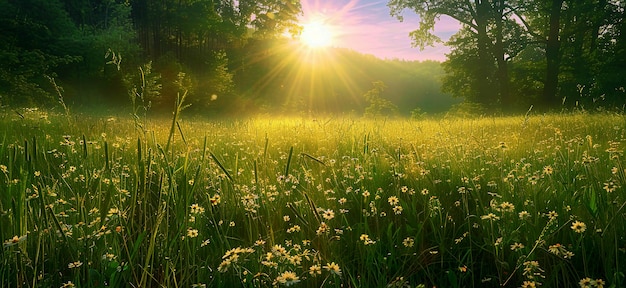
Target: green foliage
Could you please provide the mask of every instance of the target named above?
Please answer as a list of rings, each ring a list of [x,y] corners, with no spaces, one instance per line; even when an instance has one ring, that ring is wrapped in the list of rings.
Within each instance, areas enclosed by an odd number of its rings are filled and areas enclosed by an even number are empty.
[[[103,119],[80,115],[81,121],[67,122],[65,116],[36,109],[20,109],[0,116],[0,225],[0,286],[57,287],[63,286],[94,287],[106,282],[109,286],[176,287],[292,286],[297,287],[515,287],[541,284],[545,287],[574,287],[591,280],[609,287],[624,287],[622,238],[626,231],[625,173],[622,161],[624,114],[545,114],[537,116],[427,119],[418,121],[339,118],[264,118],[229,121],[192,121],[174,115],[171,121],[152,121],[145,132],[136,130],[132,119],[114,117]],[[179,96],[175,114],[184,109],[184,95]]]
[[[416,47],[423,48],[440,40],[433,34],[436,20],[443,15],[450,16],[463,26],[447,43],[453,49],[444,64],[446,75],[443,81],[443,89],[454,96],[485,105],[487,109],[521,111],[530,105],[545,110],[576,106],[599,107],[621,106],[625,103],[620,91],[623,84],[616,80],[624,77],[624,48],[625,42],[624,3],[613,1],[582,1],[570,2],[561,0],[547,1],[467,1],[389,0],[388,4],[392,15],[403,21],[402,12],[408,8],[421,16],[418,28],[410,34]],[[579,97],[578,86],[586,86],[587,94],[583,97]]]
[[[125,84],[128,90],[128,94],[131,102],[134,116],[142,116],[145,118],[148,110],[152,107],[153,103],[160,101],[162,87],[160,74],[153,72],[152,63],[149,62],[138,68],[137,72],[126,75],[124,79]]]
[[[376,81],[371,84],[375,87],[370,90],[366,92],[363,96],[369,105],[365,108],[364,115],[368,117],[393,116],[397,114],[397,106],[387,99],[383,98],[380,94],[385,90],[386,86],[382,81]]]

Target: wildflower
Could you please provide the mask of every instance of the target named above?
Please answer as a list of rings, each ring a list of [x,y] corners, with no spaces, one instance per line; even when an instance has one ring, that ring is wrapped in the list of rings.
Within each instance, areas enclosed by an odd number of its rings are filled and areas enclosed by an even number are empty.
[[[536,277],[543,278],[543,276],[540,272],[544,272],[540,267],[538,261],[527,261],[523,263],[524,267],[523,271],[523,275],[527,278],[532,280],[536,278]],[[533,286],[529,286],[527,287],[531,287]]]
[[[74,261],[76,262],[72,262],[68,264],[68,268],[72,269],[75,268],[79,268],[83,263],[79,261]]]
[[[603,189],[609,193],[614,192],[618,187],[614,182],[610,181],[605,183]]]
[[[292,233],[301,231],[301,227],[298,225],[294,225],[294,226],[287,229],[287,233]]]
[[[330,262],[332,263],[326,263],[328,264],[322,267],[331,273],[334,274],[338,276],[341,276],[341,272],[342,273],[340,268],[339,265],[334,262]]]
[[[279,244],[275,244],[271,249],[273,254],[277,256],[281,256],[286,255],[288,254],[286,249]]]
[[[218,206],[216,205],[220,204],[221,198],[219,194],[215,194],[214,196],[210,198],[210,202],[212,206]]]
[[[362,194],[362,196],[366,198],[370,196],[370,192],[367,190],[365,190]]]
[[[583,288],[588,288],[592,287],[592,282],[593,280],[588,277],[581,279],[579,282],[580,287]]]
[[[290,271],[285,271],[280,275],[276,278],[276,282],[277,282],[286,286],[289,286],[297,283],[300,282],[299,277],[294,272]]]
[[[511,250],[516,251],[518,251],[524,248],[525,247],[522,243],[518,243],[516,242],[510,246]]]
[[[524,210],[524,211],[519,212],[518,215],[520,220],[524,220],[530,218],[530,213]]]
[[[429,194],[429,190],[425,188],[421,190],[421,194],[424,195],[428,195]]]
[[[191,238],[194,238],[198,236],[198,230],[196,229],[188,228],[187,232],[187,236]]]
[[[546,215],[550,220],[554,220],[558,217],[558,213],[554,211],[551,211],[546,214]]]
[[[403,245],[406,247],[413,247],[414,243],[414,239],[412,237],[408,237],[403,240]]]
[[[193,214],[197,214],[202,213],[206,210],[204,208],[199,205],[200,204],[195,203],[190,206],[192,215]]]
[[[493,213],[489,213],[489,214],[481,216],[481,219],[484,220],[494,221],[495,220],[499,220],[500,218]]]
[[[400,190],[401,190],[402,193],[405,193],[409,190],[407,186],[402,186]]]
[[[393,209],[394,213],[397,215],[401,214],[403,210],[402,206],[394,206]]]
[[[399,203],[399,199],[395,196],[392,196],[388,198],[388,202],[391,206],[395,206]]]
[[[322,216],[324,219],[329,220],[333,219],[335,216],[334,211],[332,209],[328,209],[326,210],[325,210]]]
[[[363,241],[364,245],[376,244],[375,243],[375,241],[371,240],[367,234],[363,234],[360,236],[360,240]]]
[[[598,288],[604,288],[604,284],[605,286],[606,284],[603,279],[596,279],[595,282],[595,286]]]
[[[548,175],[552,175],[554,171],[552,167],[550,165],[543,167],[543,174]]]
[[[342,205],[346,203],[347,201],[347,199],[345,198],[340,198],[338,201],[338,203]]]
[[[579,233],[583,233],[586,229],[586,224],[582,222],[578,221],[574,221],[571,227],[571,228],[574,232]]]
[[[102,254],[102,259],[105,260],[111,261],[117,257],[113,254],[111,253],[107,253],[103,255]]]
[[[503,211],[506,212],[513,212],[515,210],[515,206],[509,202],[504,202],[502,203],[501,203],[499,208]]]
[[[68,281],[68,282],[62,284],[61,288],[66,288],[75,287],[75,284],[72,283],[72,281]]]
[[[322,274],[321,273],[321,269],[319,265],[313,265],[309,267],[309,274],[314,276]]]
[[[524,281],[521,287],[524,288],[534,288],[541,284],[540,283],[533,281]]]
[[[285,215],[284,217],[283,215],[283,220],[286,222],[290,221],[290,216],[289,215]]]

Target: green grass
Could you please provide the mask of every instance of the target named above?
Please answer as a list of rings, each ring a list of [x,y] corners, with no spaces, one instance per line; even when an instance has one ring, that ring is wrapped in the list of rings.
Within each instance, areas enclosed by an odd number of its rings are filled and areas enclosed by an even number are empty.
[[[539,282],[544,287],[581,287],[587,279],[592,287],[625,287],[626,255],[626,170],[622,162],[626,136],[626,116],[619,114],[559,114],[499,118],[412,120],[333,118],[258,118],[243,120],[206,121],[190,119],[141,120],[57,115],[41,111],[24,110],[0,114],[0,235],[4,243],[0,260],[0,287],[205,287],[261,287],[290,284],[303,287],[528,287]]]

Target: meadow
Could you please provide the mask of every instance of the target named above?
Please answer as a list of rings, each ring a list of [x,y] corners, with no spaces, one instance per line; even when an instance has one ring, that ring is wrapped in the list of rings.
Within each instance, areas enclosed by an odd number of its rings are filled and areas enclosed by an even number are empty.
[[[622,162],[626,136],[626,117],[619,113],[590,114],[581,112],[502,117],[448,118],[433,119],[291,118],[260,117],[237,120],[212,120],[177,117],[171,119],[66,115],[32,108],[0,113],[0,234],[3,244],[0,260],[0,286],[8,287],[422,287],[626,287],[626,168]]]

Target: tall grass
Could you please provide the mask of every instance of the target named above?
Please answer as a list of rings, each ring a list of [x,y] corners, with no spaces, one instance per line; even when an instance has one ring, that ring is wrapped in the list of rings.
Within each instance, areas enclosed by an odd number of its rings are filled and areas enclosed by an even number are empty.
[[[625,287],[626,255],[626,170],[622,162],[626,128],[625,116],[613,114],[560,114],[496,118],[380,121],[357,119],[259,118],[243,120],[205,121],[177,117],[173,120],[145,119],[138,130],[133,119],[81,117],[81,121],[67,121],[67,116],[35,110],[0,115],[0,235],[4,242],[0,262],[0,287],[263,287],[275,285],[314,287],[521,287]]]

